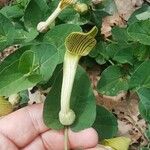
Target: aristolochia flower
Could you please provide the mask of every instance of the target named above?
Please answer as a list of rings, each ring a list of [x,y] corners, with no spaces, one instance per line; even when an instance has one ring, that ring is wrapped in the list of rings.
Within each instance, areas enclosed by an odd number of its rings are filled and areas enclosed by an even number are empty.
[[[57,7],[54,11],[49,17],[46,21],[44,21],[40,22],[37,26],[37,30],[40,32],[44,32],[47,31],[49,26],[56,18],[61,12],[62,10],[71,5],[74,5],[75,4],[77,0],[61,0],[58,5]]]
[[[59,118],[60,122],[64,125],[70,125],[74,122],[75,118],[75,114],[73,110],[70,109],[70,99],[73,85],[74,79],[76,72],[77,67],[79,60],[82,56],[86,56],[93,48],[96,44],[96,41],[94,37],[95,37],[98,31],[99,30],[95,27],[93,27],[92,30],[87,33],[75,32],[71,33],[66,39],[65,44],[67,50],[64,57],[63,74],[63,79],[61,93],[61,109],[59,113]]]

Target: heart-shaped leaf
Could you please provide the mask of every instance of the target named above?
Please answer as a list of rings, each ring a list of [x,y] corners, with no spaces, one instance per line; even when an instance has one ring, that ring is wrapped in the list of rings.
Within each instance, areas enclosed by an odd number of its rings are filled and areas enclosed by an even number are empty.
[[[145,87],[150,88],[150,60],[143,62],[135,71],[131,77],[129,85],[130,87],[130,89],[135,89],[133,88],[138,89],[139,89],[143,87]]]
[[[145,120],[150,121],[150,88],[142,88],[137,91],[137,92],[140,99],[139,106],[140,113],[144,119],[147,119]]]
[[[96,132],[97,130],[99,137],[100,135],[100,139],[105,139],[114,137],[117,133],[118,129],[118,125],[116,117],[110,112],[105,108],[101,106],[97,106],[97,110],[96,119],[93,125],[94,129],[96,129]]]
[[[25,10],[24,19],[25,27],[28,29],[32,28],[36,28],[37,24],[41,21],[43,21],[43,19],[47,17],[47,15],[48,9],[49,9],[47,4],[45,0],[30,0],[30,2],[28,4],[26,9]]]
[[[149,43],[150,39],[150,19],[142,21],[139,22],[136,22],[130,25],[128,29],[128,33],[132,38],[134,41],[137,41],[141,43],[142,44],[146,45],[150,45],[150,41]]]
[[[97,86],[98,92],[102,93],[103,94],[111,96],[115,96],[124,91],[127,91],[128,89],[128,80],[121,68],[117,66],[110,66],[107,68],[102,72],[100,81],[99,81]]]
[[[10,46],[13,42],[14,41],[15,29],[13,25],[10,20],[0,13],[0,51],[1,51],[8,46]]]
[[[71,97],[71,109],[75,112],[76,116],[75,122],[71,125],[71,129],[75,131],[79,131],[92,126],[96,116],[96,111],[95,98],[93,94],[92,89],[90,85],[90,81],[85,72],[81,67],[78,67],[76,76]],[[54,83],[50,92],[48,95],[44,105],[44,121],[46,125],[50,128],[58,130],[63,128],[63,125],[60,124],[59,119],[60,103],[61,86],[62,82],[62,70],[58,75]]]
[[[58,55],[57,51],[55,47],[49,44],[39,44],[32,47],[28,46],[19,50],[21,51],[16,53],[9,57],[9,59],[4,60],[0,66],[1,71],[0,72],[0,79],[1,77],[0,84],[0,95],[8,96],[10,95],[34,86],[38,83],[42,81],[46,81],[51,77],[54,70],[58,63]]]

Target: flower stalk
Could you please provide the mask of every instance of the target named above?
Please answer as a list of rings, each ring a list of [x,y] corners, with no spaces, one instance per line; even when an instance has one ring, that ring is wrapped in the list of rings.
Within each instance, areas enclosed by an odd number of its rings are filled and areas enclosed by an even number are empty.
[[[61,0],[58,5],[56,9],[54,11],[48,18],[46,21],[43,21],[38,24],[37,27],[38,32],[42,32],[42,33],[47,31],[49,27],[55,20],[62,11],[63,10],[67,7],[71,5],[74,5],[76,2],[76,0]]]
[[[65,54],[63,68],[63,77],[61,93],[61,109],[59,113],[59,119],[62,124],[67,126],[72,124],[73,123],[75,119],[75,115],[74,111],[70,108],[70,102],[71,94],[73,86],[75,75],[79,60],[82,56],[86,56],[92,50],[96,43],[96,40],[93,38],[96,36],[97,32],[97,28],[95,26],[91,31],[87,33],[75,32],[71,33],[66,39],[65,44],[67,50]]]

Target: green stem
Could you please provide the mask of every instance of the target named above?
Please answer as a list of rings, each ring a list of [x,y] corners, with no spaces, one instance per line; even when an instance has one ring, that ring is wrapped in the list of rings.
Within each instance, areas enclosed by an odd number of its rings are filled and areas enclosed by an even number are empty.
[[[64,150],[68,150],[68,127],[66,125],[64,133]]]
[[[108,60],[110,64],[114,66],[115,64],[110,60]]]

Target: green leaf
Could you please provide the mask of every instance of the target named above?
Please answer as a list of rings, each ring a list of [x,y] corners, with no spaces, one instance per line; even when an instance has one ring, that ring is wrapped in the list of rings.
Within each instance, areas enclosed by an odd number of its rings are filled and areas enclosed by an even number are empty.
[[[62,24],[57,26],[56,26],[51,29],[51,30],[46,33],[44,37],[44,41],[46,41],[50,43],[56,47],[59,55],[59,63],[62,63],[63,62],[64,54],[66,50],[65,45],[65,40],[68,35],[72,32],[79,32],[81,31],[81,27],[77,25],[69,24]]]
[[[107,46],[105,42],[100,41],[100,42],[97,43],[95,47],[90,53],[89,55],[92,57],[96,58],[99,57],[104,57],[102,58],[108,60],[109,58],[109,56],[106,50],[106,46]],[[102,56],[99,56],[100,55]]]
[[[102,22],[102,19],[109,14],[107,13],[102,10],[99,10],[95,9],[97,10],[92,10],[90,13],[91,16],[90,16],[92,24],[93,22],[95,26],[96,24],[97,27],[101,26]]]
[[[117,12],[117,8],[116,4],[114,0],[105,0],[103,1],[102,2],[101,7],[103,7],[104,11],[112,15],[116,12]]]
[[[76,76],[71,97],[71,109],[73,109],[76,115],[76,119],[72,126],[71,124],[71,129],[74,131],[78,131],[91,127],[94,122],[96,115],[96,111],[95,98],[93,94],[90,81],[86,74],[86,72],[80,67],[78,67]],[[60,124],[58,116],[60,109],[60,96],[61,92],[62,76],[62,72],[60,72],[57,77],[53,86],[49,94],[48,95],[44,105],[44,121],[46,125],[50,128],[58,130],[63,128],[64,127]]]
[[[118,50],[118,52],[116,52],[113,58],[113,60],[114,60],[120,63],[125,64],[123,63],[128,63],[132,65],[133,61],[133,50],[131,46],[129,46],[129,47]]]
[[[16,60],[15,62],[10,65],[5,67],[5,70],[4,68],[2,72],[1,70],[0,77],[0,95],[4,96],[8,96],[12,94],[14,94],[20,91],[24,90],[28,88],[36,85],[36,83],[37,83],[41,80],[41,76],[37,74],[34,73],[30,74],[26,74],[20,73],[18,69],[19,61],[20,60]]]
[[[150,6],[149,5],[144,3],[142,6],[143,7],[141,7],[134,12],[133,13],[129,19],[128,22],[129,25],[139,21],[137,18],[137,15],[139,15],[145,12],[147,12],[147,10],[148,10]]]
[[[130,25],[128,29],[128,33],[132,38],[134,41],[137,41],[142,44],[146,45],[150,45],[150,41],[149,43],[150,39],[150,19],[142,21],[139,22],[136,22]]]
[[[143,62],[135,71],[131,77],[129,85],[130,89],[135,89],[133,88],[138,89],[145,87],[150,88],[150,60]]]
[[[150,6],[149,6],[146,11],[137,15],[136,16],[137,19],[140,20],[145,20],[150,19]]]
[[[131,41],[131,39],[127,32],[127,28],[122,28],[115,26],[115,28],[114,26],[112,30],[111,33],[112,31],[112,36],[114,40],[118,42],[119,41],[128,42],[130,39]]]
[[[30,50],[31,49],[31,45],[27,45],[29,46],[25,46],[20,48],[16,51],[7,57],[1,62],[3,63],[0,63],[0,74],[3,70],[4,69],[8,66],[15,62],[16,60],[20,60],[19,59],[24,52]]]
[[[146,137],[150,140],[150,124],[148,124],[147,130],[145,132]]]
[[[116,66],[110,66],[107,68],[102,72],[100,81],[98,83],[97,88],[98,92],[102,93],[103,94],[111,96],[115,96],[122,92],[123,91],[127,91],[128,89],[128,80],[126,76],[120,67]]]
[[[27,7],[27,4],[31,1],[29,0],[15,0],[13,3],[18,5],[19,7],[23,8],[23,9]]]
[[[36,28],[38,23],[42,21],[44,21],[45,17],[46,18],[48,10],[48,6],[45,0],[30,0],[30,2],[28,4],[26,9],[25,10],[24,19],[25,27],[28,29],[32,28]]]
[[[19,63],[18,68],[21,73],[26,74],[32,72],[35,59],[35,53],[32,51],[28,51],[24,52],[20,58],[20,59]]]
[[[58,16],[59,18],[60,19],[64,22],[70,24],[83,25],[89,22],[88,21],[88,20],[83,17],[78,13],[71,7],[69,8],[70,7],[66,8],[66,9],[62,11],[62,13]]]
[[[137,42],[133,51],[134,56],[140,61],[142,62],[149,59],[150,57],[150,53],[149,46],[138,43]],[[134,63],[135,65],[135,62]]]
[[[40,44],[33,46],[31,50],[35,53],[35,65],[43,79],[43,81],[45,81],[49,80],[53,73],[59,61],[59,57],[56,47],[55,47],[52,45],[47,43],[43,44],[45,43],[41,44]]]
[[[6,6],[1,9],[0,12],[8,18],[10,19],[14,19],[22,17],[24,14],[23,10],[17,5],[12,5],[14,6],[10,5],[8,6]]]
[[[8,46],[10,46],[13,42],[15,33],[15,29],[13,25],[9,19],[4,16],[4,15],[0,13],[0,51],[1,51]]]
[[[118,125],[116,117],[110,112],[105,108],[101,106],[97,106],[97,110],[96,119],[93,125],[93,128],[97,131],[99,136],[100,136],[100,139],[106,139],[114,137],[117,133],[118,129]]]
[[[15,43],[20,44],[24,43],[22,44],[30,42],[36,38],[39,34],[40,33],[36,32],[38,31],[32,28],[30,29],[28,30],[30,31],[26,31],[22,29],[17,29],[16,31],[16,35],[14,39],[15,41]]]
[[[14,54],[12,56],[10,55],[9,59],[4,60],[0,66],[1,71],[0,72],[0,79],[1,77],[0,84],[0,95],[10,95],[26,89],[33,86],[42,81],[46,81],[51,77],[54,70],[58,63],[58,55],[57,51],[55,47],[49,44],[39,44],[32,47],[28,46],[24,47]]]
[[[19,92],[19,95],[21,99],[19,104],[25,106],[23,105],[27,105],[29,100],[28,90],[23,91]]]
[[[109,57],[113,59],[113,60],[118,62],[122,64],[127,63],[132,64],[133,62],[133,54],[134,46],[131,44],[127,44],[126,42],[120,41],[119,42],[115,44],[113,43],[109,44],[106,48],[107,53]]]
[[[140,148],[140,150],[149,150],[149,147],[142,147],[144,148]]]
[[[102,55],[99,55],[99,56],[95,58],[96,62],[101,65],[105,64],[106,62],[106,61]]]
[[[142,88],[137,91],[137,92],[140,99],[139,106],[140,113],[145,120],[150,121],[150,87],[149,89],[147,88]]]

